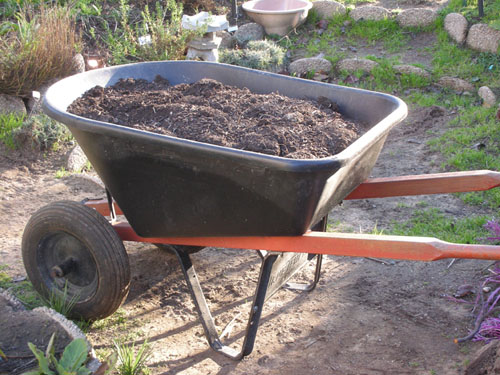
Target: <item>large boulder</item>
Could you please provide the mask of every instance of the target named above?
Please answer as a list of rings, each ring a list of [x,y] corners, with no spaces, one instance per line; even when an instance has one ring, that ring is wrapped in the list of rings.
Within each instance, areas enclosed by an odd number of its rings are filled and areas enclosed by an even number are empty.
[[[346,7],[342,4],[332,0],[319,0],[313,2],[313,8],[317,13],[320,17],[324,19],[333,17],[333,16],[346,13]]]
[[[435,10],[427,8],[413,8],[404,10],[396,16],[397,21],[401,27],[423,27],[431,25],[437,18],[437,13]]]
[[[468,23],[465,17],[458,13],[449,13],[445,18],[444,23],[444,27],[451,39],[453,39],[456,43],[461,44],[465,41],[467,34]]]
[[[290,74],[294,74],[298,76],[303,76],[308,73],[311,72],[327,74],[331,71],[332,67],[331,62],[325,59],[316,57],[306,58],[299,59],[295,61],[290,64],[289,69]]]
[[[368,5],[370,6],[364,6],[355,8],[350,12],[350,16],[356,21],[363,20],[373,20],[377,21],[386,19],[391,17],[391,13],[386,9],[382,7]]]
[[[467,37],[466,43],[470,48],[478,51],[485,52],[497,53],[499,48],[500,42],[500,31],[492,28],[485,24],[476,24],[470,27]]]
[[[372,71],[372,69],[379,65],[377,62],[367,59],[351,58],[347,58],[349,59],[344,59],[339,61],[337,65],[337,69],[341,71],[353,72],[358,71],[363,71],[368,73]]]
[[[4,94],[0,94],[0,114],[7,114],[12,113],[18,115],[26,115],[27,113],[26,107],[23,100],[19,97]]]
[[[250,41],[259,40],[263,40],[265,33],[264,28],[260,25],[256,23],[248,23],[239,27],[237,31],[234,33],[234,37],[238,44],[242,45],[246,45]]]

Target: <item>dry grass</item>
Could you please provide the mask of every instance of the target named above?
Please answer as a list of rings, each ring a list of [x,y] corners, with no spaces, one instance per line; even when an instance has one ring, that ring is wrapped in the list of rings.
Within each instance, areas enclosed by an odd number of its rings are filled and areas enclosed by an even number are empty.
[[[0,39],[0,93],[27,97],[35,89],[55,78],[61,78],[71,74],[74,68],[72,59],[81,42],[80,36],[76,33],[74,19],[67,8],[55,7],[43,7],[35,14],[28,10],[23,10],[18,16],[18,24],[11,26],[11,30]]]

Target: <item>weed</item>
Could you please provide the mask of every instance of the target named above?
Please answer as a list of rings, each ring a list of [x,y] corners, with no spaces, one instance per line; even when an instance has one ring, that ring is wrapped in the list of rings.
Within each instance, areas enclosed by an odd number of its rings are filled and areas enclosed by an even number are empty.
[[[55,177],[56,179],[60,179],[69,175],[70,175],[70,172],[68,171],[63,167],[61,167],[57,172],[56,170]]]
[[[13,95],[28,97],[33,89],[38,87],[52,79],[69,75],[73,70],[73,56],[80,43],[79,37],[75,30],[74,18],[71,16],[68,8],[43,6],[35,13],[26,7],[16,14],[17,22],[5,21],[1,23],[0,29],[7,30],[0,40],[0,92]]]
[[[360,38],[373,45],[377,42],[383,42],[384,48],[391,52],[396,52],[402,49],[406,44],[409,39],[409,31],[405,31],[400,28],[396,20],[390,19],[377,21],[367,20],[360,22],[354,22],[349,30],[349,38],[352,43],[354,38]]]
[[[99,330],[103,330],[112,326],[119,326],[123,327],[126,326],[128,321],[124,310],[120,308],[112,315],[104,319],[103,319],[93,322],[92,327],[94,329]]]
[[[45,300],[46,305],[64,316],[68,316],[71,311],[78,300],[80,296],[76,295],[70,296],[68,293],[68,286],[66,282],[62,291],[56,290],[55,288],[49,291],[48,296]]]
[[[8,147],[14,150],[15,144],[13,134],[14,131],[22,126],[24,118],[24,115],[19,115],[12,113],[6,114],[0,114],[0,140]]]
[[[118,355],[118,370],[120,375],[131,375],[150,374],[146,364],[152,353],[151,349],[146,340],[136,351],[135,344],[129,345],[120,342],[114,341],[115,349]]]

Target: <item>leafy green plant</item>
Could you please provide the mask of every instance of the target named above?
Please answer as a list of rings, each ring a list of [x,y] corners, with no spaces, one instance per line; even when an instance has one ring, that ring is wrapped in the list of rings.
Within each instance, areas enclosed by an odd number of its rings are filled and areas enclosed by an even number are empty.
[[[7,146],[12,149],[16,148],[15,147],[14,139],[13,134],[14,131],[22,126],[24,118],[24,115],[19,115],[12,113],[6,114],[0,114],[0,140]]]
[[[90,375],[91,371],[86,368],[84,364],[88,355],[88,348],[84,339],[76,339],[66,346],[60,359],[58,361],[55,356],[54,342],[55,334],[53,334],[49,342],[49,344],[45,353],[43,352],[31,343],[27,344],[37,359],[39,368],[24,374],[27,375]]]
[[[32,91],[52,79],[69,75],[73,72],[73,57],[80,44],[80,39],[75,29],[75,23],[68,8],[42,6],[37,12],[27,9],[22,9],[16,16],[16,22],[5,21],[0,24],[0,29],[5,33],[0,40],[0,92],[13,95],[28,97]]]
[[[137,351],[135,349],[135,344],[128,345],[115,341],[114,342],[115,349],[118,356],[118,370],[120,375],[131,375],[150,374],[146,364],[152,353],[150,346],[146,341],[139,347]]]

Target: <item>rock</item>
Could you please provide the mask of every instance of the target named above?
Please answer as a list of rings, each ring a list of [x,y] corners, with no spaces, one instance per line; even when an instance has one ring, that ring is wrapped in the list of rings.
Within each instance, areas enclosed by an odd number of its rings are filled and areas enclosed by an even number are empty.
[[[229,32],[225,31],[219,31],[215,34],[222,39],[219,48],[224,49],[230,49],[235,47],[236,41],[235,39]]]
[[[413,8],[404,10],[396,16],[397,21],[401,27],[423,27],[431,25],[435,21],[437,17],[437,12],[432,9],[424,8]]]
[[[237,31],[234,33],[234,37],[237,43],[244,46],[247,42],[254,40],[262,40],[264,37],[264,28],[260,25],[256,23],[248,23],[239,27]]]
[[[355,8],[350,12],[350,16],[356,21],[363,20],[373,20],[377,21],[386,19],[391,17],[391,13],[386,9],[382,7],[368,5],[370,6],[364,6]]]
[[[81,73],[85,72],[85,62],[84,58],[82,54],[79,53],[73,56],[73,72],[74,74]]]
[[[472,357],[464,371],[464,375],[472,375],[493,374],[497,374],[496,370],[500,369],[499,363],[498,365],[495,360],[500,354],[500,342],[494,340],[486,345],[480,348]]]
[[[404,64],[400,65],[397,65],[393,66],[394,70],[399,73],[402,74],[412,74],[420,76],[424,78],[430,78],[430,73],[423,69],[415,66]]]
[[[459,92],[473,92],[474,90],[474,86],[470,83],[464,80],[458,78],[443,76],[445,77],[441,77],[438,81],[438,85],[442,86],[443,87],[449,88]]]
[[[480,96],[483,101],[483,106],[488,108],[492,107],[496,104],[496,100],[497,100],[496,96],[490,88],[486,86],[481,86],[478,91],[478,95]]]
[[[31,97],[27,101],[26,106],[30,114],[39,114],[43,112],[41,108],[42,99],[51,85],[52,85],[61,79],[59,78],[55,78],[42,85],[38,88],[33,91]],[[35,94],[37,92],[40,94]]]
[[[449,13],[445,18],[444,23],[444,27],[451,39],[453,39],[456,43],[461,44],[465,41],[467,34],[468,23],[465,17],[458,13]]]
[[[341,15],[346,13],[346,7],[342,4],[338,2],[331,0],[320,0],[313,2],[313,8],[321,18],[330,18],[336,15]]]
[[[490,52],[496,54],[498,50],[500,43],[500,31],[492,28],[485,24],[474,24],[469,30],[466,41],[467,46],[468,46],[472,49],[483,52]]]
[[[0,94],[0,113],[5,114],[13,113],[19,115],[26,115],[27,113],[26,107],[23,100],[19,97],[4,94]]]
[[[314,57],[312,58],[303,58],[295,61],[291,63],[289,67],[289,71],[291,74],[295,74],[299,76],[302,76],[310,72],[314,72],[320,74],[327,74],[332,70],[332,65],[327,59]]]
[[[366,72],[371,72],[372,69],[379,65],[377,62],[366,59],[350,58],[348,59],[344,59],[339,61],[337,65],[337,70],[352,72],[360,70]]]
[[[83,151],[79,145],[75,146],[73,150],[69,153],[67,161],[67,170],[71,172],[75,172],[80,171],[84,168],[88,160]]]

